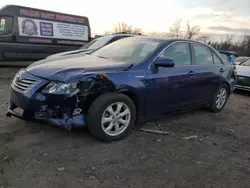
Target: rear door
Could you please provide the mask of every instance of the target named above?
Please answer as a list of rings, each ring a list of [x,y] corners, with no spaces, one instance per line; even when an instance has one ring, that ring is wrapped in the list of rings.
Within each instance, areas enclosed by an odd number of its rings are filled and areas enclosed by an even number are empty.
[[[199,43],[192,43],[192,47],[194,64],[194,68],[193,69],[195,73],[195,77],[196,81],[194,86],[196,88],[195,97],[195,103],[199,103],[208,102],[213,98],[224,72],[224,66],[222,62],[214,52],[212,52],[211,48],[203,44]]]

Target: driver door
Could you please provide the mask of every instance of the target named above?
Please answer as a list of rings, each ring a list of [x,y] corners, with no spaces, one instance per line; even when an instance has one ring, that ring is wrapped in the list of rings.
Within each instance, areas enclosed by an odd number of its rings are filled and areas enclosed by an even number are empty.
[[[193,71],[190,44],[187,42],[180,42],[172,44],[162,52],[158,58],[169,58],[173,59],[175,63],[175,67],[165,67],[153,68],[154,66],[149,70],[146,78],[147,86],[146,104],[147,108],[147,115],[153,115],[165,113],[165,112],[181,108],[191,104],[193,100],[192,94],[195,92],[195,88],[192,87],[195,81],[195,75]]]

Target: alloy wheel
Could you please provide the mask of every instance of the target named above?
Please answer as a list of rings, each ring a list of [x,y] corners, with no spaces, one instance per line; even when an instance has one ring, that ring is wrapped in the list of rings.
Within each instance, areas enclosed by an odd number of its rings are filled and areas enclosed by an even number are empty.
[[[223,107],[226,101],[227,96],[227,92],[225,88],[221,88],[218,93],[217,95],[216,102],[216,108],[220,109],[221,108]]]
[[[102,116],[101,121],[101,125],[103,130],[107,135],[112,136],[117,136],[123,133],[129,125],[131,118],[131,112],[129,108],[125,103],[121,102],[115,102],[117,103],[113,103],[106,108]]]

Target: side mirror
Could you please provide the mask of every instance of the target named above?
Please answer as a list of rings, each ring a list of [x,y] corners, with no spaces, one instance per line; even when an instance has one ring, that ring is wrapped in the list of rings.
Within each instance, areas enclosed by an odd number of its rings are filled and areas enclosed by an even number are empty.
[[[175,65],[174,60],[169,58],[157,58],[159,59],[155,60],[154,65],[157,67],[174,67]]]

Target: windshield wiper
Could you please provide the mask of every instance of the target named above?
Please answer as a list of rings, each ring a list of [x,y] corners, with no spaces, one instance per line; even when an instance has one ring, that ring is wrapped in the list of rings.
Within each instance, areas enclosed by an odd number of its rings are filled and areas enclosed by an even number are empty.
[[[126,71],[130,69],[130,68],[134,66],[134,64],[130,64],[131,65],[124,70]]]

